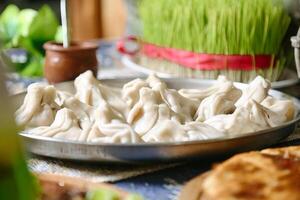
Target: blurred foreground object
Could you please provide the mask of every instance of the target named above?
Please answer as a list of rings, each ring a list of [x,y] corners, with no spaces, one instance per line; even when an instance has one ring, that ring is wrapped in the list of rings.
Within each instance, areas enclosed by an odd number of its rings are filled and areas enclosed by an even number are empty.
[[[43,76],[44,52],[42,47],[44,43],[50,40],[61,40],[60,33],[61,31],[58,20],[51,8],[47,5],[42,6],[38,11],[31,9],[25,9],[21,10],[15,5],[11,4],[0,14],[0,40],[4,45],[4,49],[14,65],[14,70],[20,73],[21,75],[30,77]]]
[[[18,130],[14,121],[13,111],[10,105],[5,86],[3,65],[1,53],[0,56],[0,121],[0,199],[7,200],[33,200],[37,199],[39,190],[38,185],[33,175],[28,171],[23,152],[23,149],[17,134]]]

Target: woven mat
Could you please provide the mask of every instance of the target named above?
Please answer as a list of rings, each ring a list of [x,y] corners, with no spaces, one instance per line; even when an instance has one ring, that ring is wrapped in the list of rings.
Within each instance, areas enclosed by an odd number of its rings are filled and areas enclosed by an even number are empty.
[[[28,165],[31,170],[36,173],[51,173],[59,175],[63,175],[75,177],[84,178],[94,182],[112,182],[136,176],[143,174],[152,172],[174,166],[176,164],[147,165],[123,165],[109,164],[89,163],[75,162],[65,161],[40,157],[33,157],[28,160]]]

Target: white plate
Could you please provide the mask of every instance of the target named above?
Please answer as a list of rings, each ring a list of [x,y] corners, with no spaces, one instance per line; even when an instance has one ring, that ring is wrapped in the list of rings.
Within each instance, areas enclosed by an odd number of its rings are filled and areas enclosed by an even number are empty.
[[[173,78],[177,76],[169,74],[168,73],[158,72],[145,67],[144,67],[136,62],[132,57],[124,55],[121,59],[122,63],[127,67],[131,69],[145,74],[146,75],[153,74],[153,73],[157,74],[157,76],[164,78]],[[281,89],[289,87],[294,85],[298,83],[300,79],[298,78],[297,73],[289,69],[285,69],[281,77],[282,80],[270,83],[272,84],[272,88],[277,89]]]

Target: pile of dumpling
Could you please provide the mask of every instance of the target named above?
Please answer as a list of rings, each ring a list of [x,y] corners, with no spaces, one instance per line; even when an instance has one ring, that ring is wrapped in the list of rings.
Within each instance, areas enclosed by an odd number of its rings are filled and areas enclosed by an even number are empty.
[[[104,85],[94,77],[91,71],[87,71],[75,79],[74,84],[76,90],[75,94],[61,91],[50,85],[35,83],[29,86],[23,104],[16,112],[16,120],[19,125],[24,126],[29,134],[83,142],[110,143],[138,143],[171,142],[211,139],[227,136],[235,136],[276,126],[293,119],[295,110],[293,102],[289,100],[279,100],[267,94],[271,83],[259,76],[254,80],[242,91],[234,86],[233,82],[228,80],[224,76],[220,76],[215,84],[205,89],[183,89],[179,90],[169,89],[166,84],[154,75],[149,76],[146,80],[136,79],[127,83],[121,88],[116,88]]]

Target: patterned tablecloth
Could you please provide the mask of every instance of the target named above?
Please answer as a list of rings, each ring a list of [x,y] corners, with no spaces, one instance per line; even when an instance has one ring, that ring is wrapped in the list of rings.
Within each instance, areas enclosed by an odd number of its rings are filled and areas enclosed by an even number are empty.
[[[48,172],[73,176],[83,177],[92,181],[101,182],[111,182],[124,189],[142,194],[146,199],[165,200],[169,200],[176,199],[178,193],[185,182],[200,173],[209,169],[212,163],[219,162],[225,159],[224,157],[218,158],[213,158],[210,160],[195,160],[190,163],[181,163],[145,165],[138,166],[128,165],[120,166],[116,164],[112,165],[97,163],[88,163],[64,161],[42,157],[32,156],[28,161],[30,169],[35,172]],[[142,74],[131,70],[124,67],[120,61],[120,56],[113,47],[113,42],[101,42],[98,55],[101,65],[98,78],[136,77]],[[37,81],[43,81],[43,79],[27,79],[21,78],[15,75],[9,75],[8,88],[11,93],[16,93],[24,90],[28,84]],[[284,141],[276,145],[277,146],[300,145],[300,129]],[[300,84],[294,87],[285,89],[284,91],[300,98]]]

